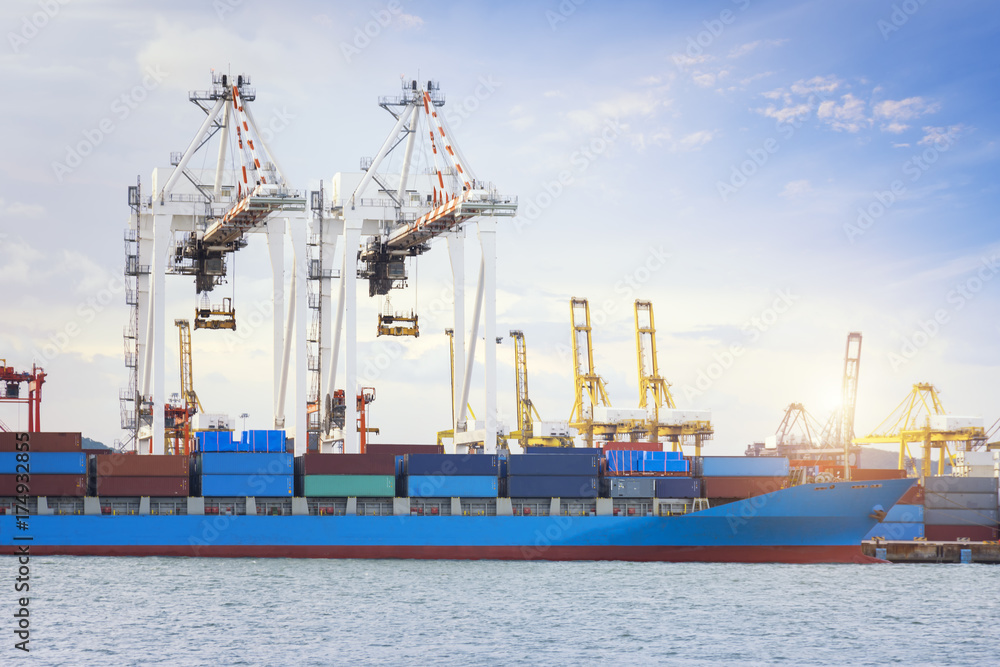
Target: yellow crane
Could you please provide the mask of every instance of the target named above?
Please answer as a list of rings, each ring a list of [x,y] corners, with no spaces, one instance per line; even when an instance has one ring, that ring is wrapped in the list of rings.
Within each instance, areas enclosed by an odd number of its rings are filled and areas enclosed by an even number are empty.
[[[572,438],[567,436],[543,436],[534,434],[535,428],[533,417],[539,422],[543,421],[528,394],[528,374],[526,352],[526,346],[523,331],[512,329],[509,333],[514,343],[515,379],[517,403],[517,420],[518,430],[509,434],[510,438],[516,438],[522,448],[529,446],[572,446]]]
[[[636,300],[634,304],[637,359],[640,396],[639,407],[647,411],[652,410],[652,419],[647,418],[646,427],[650,442],[658,442],[661,437],[667,437],[673,444],[673,450],[678,451],[683,438],[695,441],[696,456],[701,453],[703,441],[711,438],[714,432],[710,420],[701,418],[707,415],[694,413],[685,414],[677,409],[670,390],[670,384],[659,374],[656,344],[655,320],[651,301]],[[661,411],[671,411],[672,419],[665,421],[661,419]]]
[[[616,410],[610,404],[603,378],[594,370],[589,303],[587,299],[572,297],[571,301],[572,343],[575,394],[573,407],[568,425],[582,433],[587,447],[593,447],[595,435],[611,440],[623,435],[633,440],[643,437],[646,432],[646,420],[639,415],[644,411],[634,409]]]
[[[985,443],[986,435],[980,417],[956,417],[946,413],[934,385],[927,383],[913,384],[912,390],[889,416],[866,437],[853,439],[855,444],[899,444],[899,470],[905,470],[905,459],[909,454],[909,443],[919,443],[922,447],[922,469],[919,476],[931,476],[931,458],[933,449],[938,449],[938,475],[943,475],[946,456],[953,465],[954,460],[949,448],[948,442],[965,443],[967,449]]]
[[[203,409],[193,387],[193,367],[190,324],[188,320],[178,319],[174,321],[179,333],[181,400],[180,404],[169,404],[165,406],[166,441],[172,445],[171,449],[173,454],[186,454],[191,451],[190,440],[192,429],[192,416]]]

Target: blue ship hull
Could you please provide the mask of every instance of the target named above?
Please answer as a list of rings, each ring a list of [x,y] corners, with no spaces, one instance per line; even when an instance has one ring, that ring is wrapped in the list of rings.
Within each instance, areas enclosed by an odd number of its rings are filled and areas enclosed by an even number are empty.
[[[374,558],[494,559],[761,562],[872,562],[860,552],[860,540],[878,523],[877,512],[892,507],[913,483],[910,479],[871,482],[804,485],[684,515],[661,517],[593,516],[353,516],[38,515],[28,516],[28,529],[19,531],[13,515],[0,516],[0,552],[13,554],[20,545],[30,545],[31,553],[41,555]]]

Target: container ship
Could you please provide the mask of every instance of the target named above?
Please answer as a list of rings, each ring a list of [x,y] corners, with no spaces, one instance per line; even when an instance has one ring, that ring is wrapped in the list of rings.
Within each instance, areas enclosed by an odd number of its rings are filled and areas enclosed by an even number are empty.
[[[685,457],[681,452],[571,447],[528,447],[525,454],[443,454],[437,445],[368,445],[362,454],[309,453],[298,457],[286,451],[283,432],[246,432],[242,439],[189,455],[93,454],[81,449],[79,433],[0,433],[0,552],[15,553],[26,544],[35,555],[572,560],[683,561],[813,563],[877,561],[861,552],[861,540],[911,488],[914,480],[896,479],[787,486],[788,461],[777,457]]]

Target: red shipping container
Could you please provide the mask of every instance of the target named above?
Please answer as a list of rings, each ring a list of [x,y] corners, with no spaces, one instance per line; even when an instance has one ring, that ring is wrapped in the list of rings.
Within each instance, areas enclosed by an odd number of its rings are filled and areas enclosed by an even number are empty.
[[[873,469],[851,468],[851,481],[868,481],[888,479],[899,479],[906,478],[906,471],[895,469]]]
[[[962,538],[966,538],[972,541],[992,541],[997,539],[997,527],[985,526],[929,525],[925,525],[925,538],[929,541],[956,541]]]
[[[97,478],[109,477],[187,477],[189,473],[189,457],[181,455],[147,455],[125,454],[101,454],[94,457]]]
[[[335,454],[313,453],[303,455],[300,459],[300,474],[307,475],[355,474],[368,475],[394,475],[396,471],[395,464],[396,455],[387,453],[347,454]]]
[[[154,497],[189,496],[189,482],[188,477],[137,476],[133,477],[98,477],[97,482],[97,495],[104,497],[130,497],[149,496]]]
[[[703,481],[705,498],[728,498],[743,499],[761,495],[779,490],[784,487],[787,480],[785,477],[705,477]]]
[[[924,487],[916,482],[896,504],[917,505],[924,505],[925,497]]]
[[[657,442],[628,442],[613,441],[600,444],[603,451],[664,451],[663,443]]]
[[[432,454],[444,453],[443,446],[433,445],[405,444],[376,444],[370,443],[365,447],[368,454],[388,454],[395,456],[410,454],[423,454],[427,453]]]
[[[43,452],[81,452],[82,437],[80,433],[64,432],[41,432],[28,434],[30,451]],[[6,452],[23,451],[17,449],[16,444],[18,443],[17,436],[23,433],[0,431],[0,452]]]
[[[50,474],[46,475],[32,474],[28,483],[29,489],[28,495],[32,497],[42,496],[51,497],[71,496],[78,497],[87,495],[87,477],[83,475],[72,475]],[[0,479],[0,496],[8,497],[20,495],[17,491],[17,474],[1,474]]]

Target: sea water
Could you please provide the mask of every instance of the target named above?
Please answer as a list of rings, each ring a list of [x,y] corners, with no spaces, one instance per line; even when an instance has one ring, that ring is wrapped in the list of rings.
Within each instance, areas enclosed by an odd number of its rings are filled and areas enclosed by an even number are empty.
[[[36,557],[31,561],[29,656],[16,649],[16,558],[0,556],[0,578],[6,579],[0,664],[121,666],[125,665],[576,665],[580,664],[745,665],[1000,665],[1000,568],[986,565],[819,565],[572,562]]]

